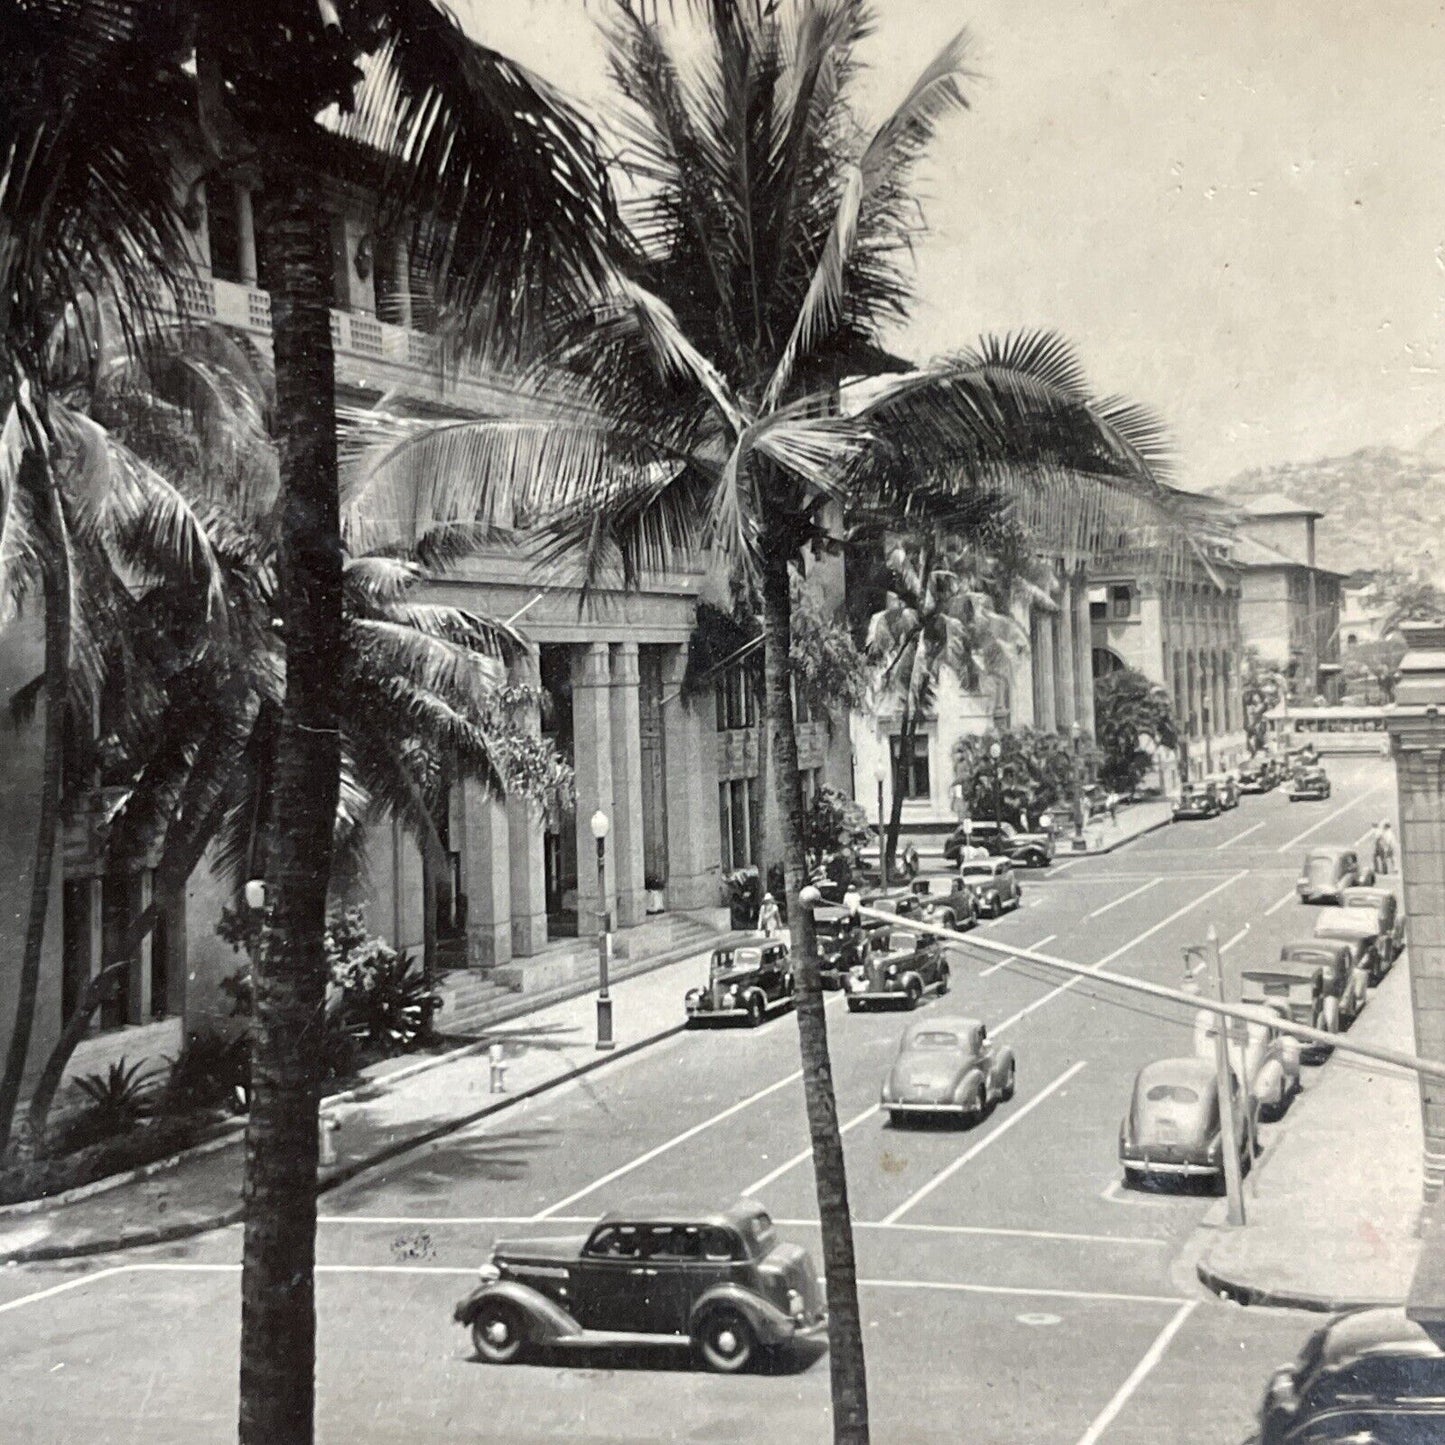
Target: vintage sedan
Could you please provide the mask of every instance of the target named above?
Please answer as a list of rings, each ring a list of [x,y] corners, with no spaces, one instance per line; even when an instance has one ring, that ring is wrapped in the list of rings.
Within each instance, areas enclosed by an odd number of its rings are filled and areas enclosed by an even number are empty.
[[[931,1015],[928,1019],[909,1024],[902,1035],[897,1055],[882,1085],[880,1104],[895,1125],[914,1117],[952,1117],[974,1123],[996,1103],[1011,1099],[1015,1093],[1016,1063],[1013,1050],[990,1041],[984,1023],[970,1018]]]
[[[882,920],[852,914],[847,908],[820,906],[813,911],[822,987],[826,990],[836,990],[842,987],[852,966],[864,958],[868,937],[888,927]]]
[[[1255,1005],[1249,1019],[1231,1018],[1225,1029],[1231,1067],[1241,1080],[1259,1117],[1273,1119],[1280,1117],[1300,1087],[1301,1049],[1299,1042],[1278,1027],[1284,1010]],[[1220,1017],[1206,1008],[1196,1013],[1194,1032],[1195,1055],[1213,1061]]]
[[[878,1006],[902,1006],[912,1010],[930,991],[941,995],[948,990],[950,971],[939,940],[902,928],[895,928],[871,937],[865,962],[853,967],[845,983],[847,1006],[851,1012]]]
[[[480,1284],[454,1307],[454,1321],[469,1329],[479,1357],[492,1364],[512,1363],[536,1348],[626,1343],[690,1343],[706,1367],[726,1374],[741,1371],[766,1350],[826,1334],[826,1309],[813,1264],[801,1246],[779,1242],[768,1212],[756,1200],[742,1199],[723,1210],[667,1200],[647,1200],[606,1214],[587,1235],[498,1242],[480,1270]]]
[[[1378,984],[1387,970],[1382,960],[1379,913],[1373,908],[1326,907],[1316,918],[1314,933],[1316,938],[1344,942],[1351,947],[1354,966],[1366,972],[1370,984]]]
[[[1021,832],[1009,823],[974,819],[968,825],[957,827],[944,844],[944,858],[955,865],[961,861],[966,846],[985,848],[990,855],[1006,857],[1023,867],[1045,867],[1052,861],[1055,855],[1055,840],[1050,832]]]
[[[1137,1075],[1128,1112],[1120,1124],[1118,1152],[1127,1185],[1136,1186],[1151,1178],[1179,1180],[1191,1176],[1222,1181],[1224,1171],[1221,1114],[1217,1074],[1213,1060],[1190,1057],[1160,1060],[1146,1065]],[[1232,1073],[1230,1082],[1236,1092],[1233,1146],[1245,1171],[1251,1162],[1249,1103]]]
[[[1341,896],[1341,904],[1346,908],[1371,908],[1375,910],[1379,927],[1379,951],[1383,971],[1387,971],[1404,948],[1405,934],[1405,920],[1398,898],[1390,888],[1364,885],[1347,888]]]
[[[1242,794],[1265,794],[1276,786],[1278,778],[1272,759],[1266,756],[1255,755],[1242,764],[1239,770],[1238,790]]]
[[[1323,800],[1331,797],[1331,784],[1325,769],[1319,766],[1305,766],[1296,771],[1291,782],[1288,795],[1290,801],[1313,800]]]
[[[1338,903],[1345,888],[1367,881],[1356,851],[1351,847],[1336,845],[1317,845],[1308,850],[1302,863],[1301,874],[1296,884],[1296,892],[1302,902],[1311,903],[1319,902]]]
[[[1238,783],[1233,776],[1227,773],[1209,774],[1204,780],[1207,785],[1213,787],[1222,810],[1232,809],[1238,806],[1240,791]]]
[[[771,1014],[791,1006],[795,1000],[794,980],[787,943],[761,934],[733,934],[712,951],[707,987],[690,989],[685,996],[685,1008],[690,1026],[725,1020],[743,1020],[754,1027]]]
[[[1021,906],[1021,887],[1010,860],[1002,857],[966,861],[960,869],[959,875],[961,882],[972,890],[976,898],[979,915],[996,918],[1009,909],[1016,909]]]
[[[1241,973],[1241,1000],[1243,1004],[1277,1009],[1287,1020],[1316,1029],[1325,1029],[1325,1005],[1324,968],[1319,964],[1277,963],[1243,969]],[[1334,1017],[1338,1028],[1338,1001],[1334,1000]]]
[[[964,883],[961,878],[954,878],[950,893],[924,896],[923,916],[926,920],[938,926],[963,931],[973,928],[978,922],[978,900],[973,890]]]
[[[1221,805],[1215,789],[1205,783],[1195,782],[1183,784],[1178,800],[1174,803],[1172,815],[1175,821],[1190,819],[1207,819],[1219,816]]]
[[[1445,1347],[1438,1332],[1410,1319],[1402,1306],[1352,1310],[1336,1316],[1310,1334],[1296,1362],[1277,1371],[1269,1381],[1259,1412],[1260,1428],[1253,1445],[1322,1445],[1326,1442],[1357,1442],[1361,1445],[1417,1445],[1445,1439]]]
[[[1321,968],[1323,975],[1323,999],[1321,1028],[1328,1032],[1337,1032],[1349,1027],[1365,1006],[1368,997],[1369,967],[1359,956],[1355,947],[1349,941],[1320,938],[1286,943],[1280,950],[1281,962]]]

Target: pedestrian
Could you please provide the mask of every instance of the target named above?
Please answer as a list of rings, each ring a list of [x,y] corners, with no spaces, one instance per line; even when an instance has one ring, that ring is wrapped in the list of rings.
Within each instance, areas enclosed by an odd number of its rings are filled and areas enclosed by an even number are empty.
[[[1115,792],[1111,792],[1107,795],[1106,804],[1111,824],[1117,824],[1117,810],[1119,799],[1119,794]]]
[[[758,929],[767,937],[772,938],[781,931],[781,917],[780,910],[771,892],[766,892],[763,896],[758,919]]]
[[[1375,872],[1386,876],[1393,871],[1395,858],[1395,843],[1390,821],[1384,820],[1380,825],[1375,846]]]
[[[911,843],[905,849],[902,856],[902,861],[904,876],[910,882],[917,877],[921,867],[921,859],[916,846]]]
[[[1364,842],[1363,856],[1377,872],[1380,871],[1379,863],[1381,832],[1381,825],[1377,823],[1372,823]]]

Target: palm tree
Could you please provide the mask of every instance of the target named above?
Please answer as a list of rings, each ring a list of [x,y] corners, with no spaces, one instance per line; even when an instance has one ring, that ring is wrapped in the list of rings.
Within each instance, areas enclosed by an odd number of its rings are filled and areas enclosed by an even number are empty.
[[[806,875],[803,796],[790,688],[791,585],[811,552],[840,545],[828,522],[833,507],[862,505],[897,521],[910,509],[942,525],[977,508],[977,492],[1010,489],[1023,521],[1046,523],[1076,548],[1120,505],[1148,510],[1148,456],[1158,451],[1158,429],[1132,407],[1092,401],[1069,350],[1050,336],[992,342],[935,366],[839,394],[844,377],[873,376],[889,365],[876,340],[881,326],[904,313],[906,258],[919,221],[908,182],[940,119],[964,107],[965,37],[947,45],[878,128],[864,133],[849,105],[858,43],[872,23],[862,0],[755,5],[748,0],[698,0],[679,8],[698,23],[700,46],[632,0],[619,0],[612,32],[612,74],[623,100],[623,161],[639,182],[633,221],[643,260],[578,317],[556,349],[519,379],[497,379],[496,418],[434,426],[396,418],[369,426],[371,487],[415,499],[426,473],[443,463],[468,481],[449,496],[459,518],[512,526],[552,515],[552,540],[542,559],[574,558],[587,581],[616,568],[627,581],[686,552],[726,562],[763,617],[765,701],[797,969],[800,1050],[827,1279],[835,1438],[854,1443],[868,1439],[866,1378],[848,1195],[811,919],[798,903]]]
[[[980,575],[979,560],[960,539],[927,532],[912,545],[900,543],[890,549],[886,564],[890,591],[885,606],[871,618],[865,645],[876,669],[876,701],[898,707],[898,752],[892,760],[892,806],[882,847],[886,870],[891,874],[899,838],[908,767],[920,723],[932,711],[941,674],[946,667],[971,691],[983,676],[1003,678],[1011,672],[1013,659],[1027,647],[1028,635],[1006,610],[998,610]]]

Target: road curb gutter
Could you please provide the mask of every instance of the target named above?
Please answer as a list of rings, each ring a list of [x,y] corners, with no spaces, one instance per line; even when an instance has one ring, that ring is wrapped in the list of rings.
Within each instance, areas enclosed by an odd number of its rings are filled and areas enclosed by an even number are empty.
[[[1196,1274],[1201,1284],[1222,1299],[1242,1306],[1297,1310],[1334,1314],[1356,1309],[1398,1307],[1404,1303],[1401,1298],[1355,1298],[1344,1296],[1329,1296],[1286,1287],[1276,1288],[1231,1278],[1214,1267],[1207,1254],[1196,1263]]]

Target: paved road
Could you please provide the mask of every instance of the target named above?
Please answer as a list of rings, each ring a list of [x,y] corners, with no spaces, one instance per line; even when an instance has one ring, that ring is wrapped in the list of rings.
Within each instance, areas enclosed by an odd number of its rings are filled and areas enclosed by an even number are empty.
[[[1135,1070],[1150,1059],[1190,1051],[1190,1019],[1170,1008],[969,949],[956,949],[949,1007],[979,1016],[1019,1054],[1018,1094],[971,1130],[889,1127],[876,1110],[878,1085],[902,1026],[896,1015],[848,1015],[835,997],[828,1012],[841,1119],[845,1120],[877,1440],[1145,1444],[1240,1440],[1269,1369],[1295,1352],[1315,1317],[1231,1308],[1201,1293],[1191,1273],[1206,1196],[1122,1192],[1115,1155],[1118,1124]],[[477,1364],[449,1309],[497,1236],[580,1230],[603,1208],[652,1191],[764,1198],[787,1237],[817,1243],[793,1022],[784,1016],[755,1031],[680,1035],[327,1195],[320,1239],[320,1436],[327,1441],[826,1441],[827,1361],[817,1354],[740,1379],[696,1372],[684,1354],[566,1356],[500,1370]],[[234,1438],[237,1233],[228,1230],[191,1244],[60,1267],[0,1271],[0,1350],[6,1362],[6,1440],[196,1442]],[[1152,834],[1108,857],[1067,861],[1025,879],[1025,906],[980,933],[1165,983],[1180,982],[1180,950],[1214,922],[1229,949],[1263,959],[1310,926],[1291,890],[1306,843],[1355,840],[1393,807],[1393,772],[1382,759],[1333,764],[1334,799],[1292,806],[1278,791],[1220,817]]]

